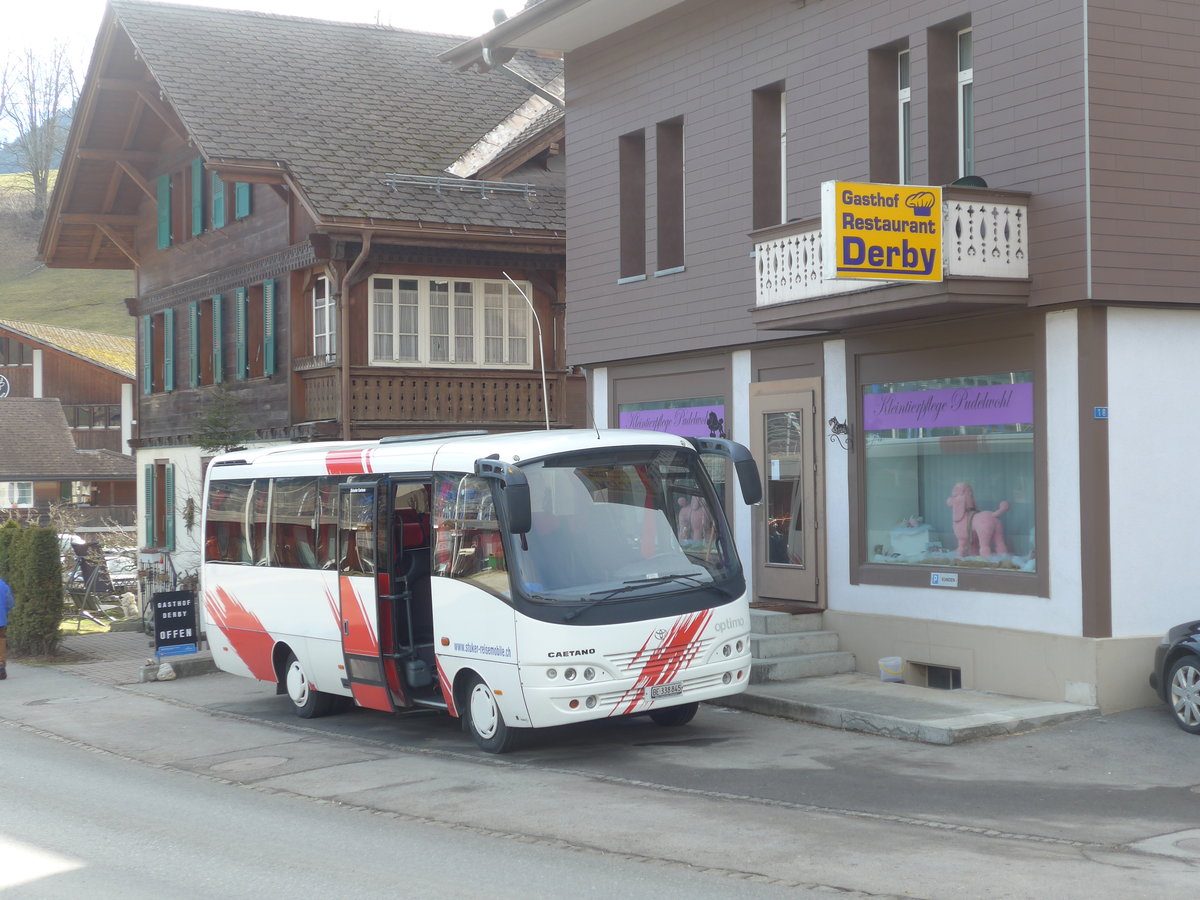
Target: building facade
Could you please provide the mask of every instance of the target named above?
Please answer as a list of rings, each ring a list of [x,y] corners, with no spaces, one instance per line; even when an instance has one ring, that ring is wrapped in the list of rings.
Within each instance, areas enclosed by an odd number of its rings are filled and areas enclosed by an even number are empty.
[[[51,266],[135,269],[138,295],[127,302],[138,332],[138,480],[143,559],[174,581],[198,567],[200,494],[207,460],[222,447],[477,428],[503,431],[562,426],[583,421],[584,379],[567,371],[564,356],[565,264],[560,61],[526,53],[511,61],[519,79],[453,74],[436,57],[459,39],[387,28],[222,10],[114,0],[103,20],[42,238],[41,253]]]
[[[134,462],[130,445],[135,424],[134,383],[135,345],[132,339],[34,323],[0,320],[0,410],[5,416],[0,432],[0,507],[22,517],[48,523],[53,512],[79,531],[104,531],[133,527],[135,520]]]
[[[737,523],[759,605],[820,611],[865,673],[882,657],[902,657],[909,680],[1096,705],[1108,711],[1157,702],[1146,683],[1154,645],[1168,627],[1197,615],[1188,589],[1191,518],[1175,496],[1200,429],[1187,413],[1192,346],[1200,335],[1200,299],[1196,285],[1195,146],[1200,117],[1200,10],[1186,4],[991,0],[953,2],[652,0],[636,4],[547,0],[442,57],[458,67],[473,67],[507,47],[563,50],[567,81],[570,361],[588,368],[592,405],[604,424],[716,425],[753,448],[768,486],[764,503]],[[917,193],[934,209],[941,273],[914,280],[921,259],[894,205]]]

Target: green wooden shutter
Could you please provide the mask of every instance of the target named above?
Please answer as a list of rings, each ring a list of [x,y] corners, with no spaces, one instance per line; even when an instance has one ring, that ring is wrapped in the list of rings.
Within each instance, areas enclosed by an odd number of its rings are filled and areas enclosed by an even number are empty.
[[[171,245],[171,178],[169,174],[165,174],[158,177],[156,181],[157,227],[157,249],[168,249]]]
[[[144,510],[143,514],[145,547],[152,548],[156,546],[155,523],[155,466],[147,463],[144,467]]]
[[[202,159],[198,158],[191,163],[191,232],[194,237],[204,233],[204,205],[203,188],[204,184],[203,163]]]
[[[211,205],[212,211],[211,220],[213,229],[221,228],[226,225],[225,187],[223,182],[214,171],[211,177]]]
[[[142,340],[141,369],[143,394],[148,395],[153,392],[153,316],[144,316],[142,320]]]
[[[189,307],[188,342],[189,376],[189,384],[193,387],[199,387],[201,376],[200,341],[200,301],[190,301]]]
[[[213,384],[220,384],[223,380],[223,296],[219,294],[212,297],[212,322],[213,330],[212,341],[213,363]]]
[[[235,299],[235,343],[236,347],[235,366],[235,380],[245,380],[248,376],[247,320],[248,306],[248,301],[246,288],[236,288]]]
[[[275,299],[275,289],[276,283],[274,279],[269,279],[263,282],[263,344],[264,374],[268,376],[274,375],[276,370]]]
[[[164,483],[163,487],[164,499],[164,527],[163,548],[172,552],[175,548],[175,464],[169,464],[164,467]]]
[[[235,218],[240,219],[248,217],[251,213],[251,185],[248,183],[235,183]]]
[[[163,386],[165,391],[169,392],[175,390],[175,309],[166,309],[163,314]]]

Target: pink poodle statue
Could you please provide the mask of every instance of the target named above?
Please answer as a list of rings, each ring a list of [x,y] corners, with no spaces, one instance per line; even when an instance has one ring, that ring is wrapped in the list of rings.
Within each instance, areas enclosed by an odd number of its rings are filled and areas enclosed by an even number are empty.
[[[1010,508],[1009,501],[1001,501],[996,511],[981,511],[977,509],[973,490],[970,484],[962,482],[955,484],[951,496],[947,498],[947,505],[952,508],[953,529],[958,541],[957,557],[970,556],[972,549],[982,556],[1007,554],[1008,550],[1004,537],[1000,516]]]

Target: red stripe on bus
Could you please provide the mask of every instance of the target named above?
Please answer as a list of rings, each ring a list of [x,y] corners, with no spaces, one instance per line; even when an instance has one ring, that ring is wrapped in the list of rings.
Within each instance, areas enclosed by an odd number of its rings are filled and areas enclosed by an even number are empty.
[[[642,666],[634,686],[629,689],[614,708],[613,714],[621,715],[631,713],[641,704],[648,701],[648,690],[651,686],[669,683],[691,665],[700,649],[699,637],[712,617],[712,610],[705,610],[678,618],[659,646],[648,652],[649,638],[634,660],[634,664],[641,660]]]
[[[372,472],[369,455],[369,449],[357,449],[355,450],[334,450],[326,453],[325,462],[327,473],[333,475],[360,474]]]
[[[247,610],[235,597],[219,586],[214,592],[205,592],[205,606],[212,622],[217,626],[255,678],[261,681],[274,682],[278,680],[272,664],[272,652],[275,641],[255,615]]]

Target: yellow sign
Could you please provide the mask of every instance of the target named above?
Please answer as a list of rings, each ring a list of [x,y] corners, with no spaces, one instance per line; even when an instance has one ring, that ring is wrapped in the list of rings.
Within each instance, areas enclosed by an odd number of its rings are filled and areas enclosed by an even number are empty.
[[[825,244],[826,277],[904,281],[941,281],[943,276],[942,249],[942,200],[941,187],[840,182],[827,182],[822,185],[822,222]]]

